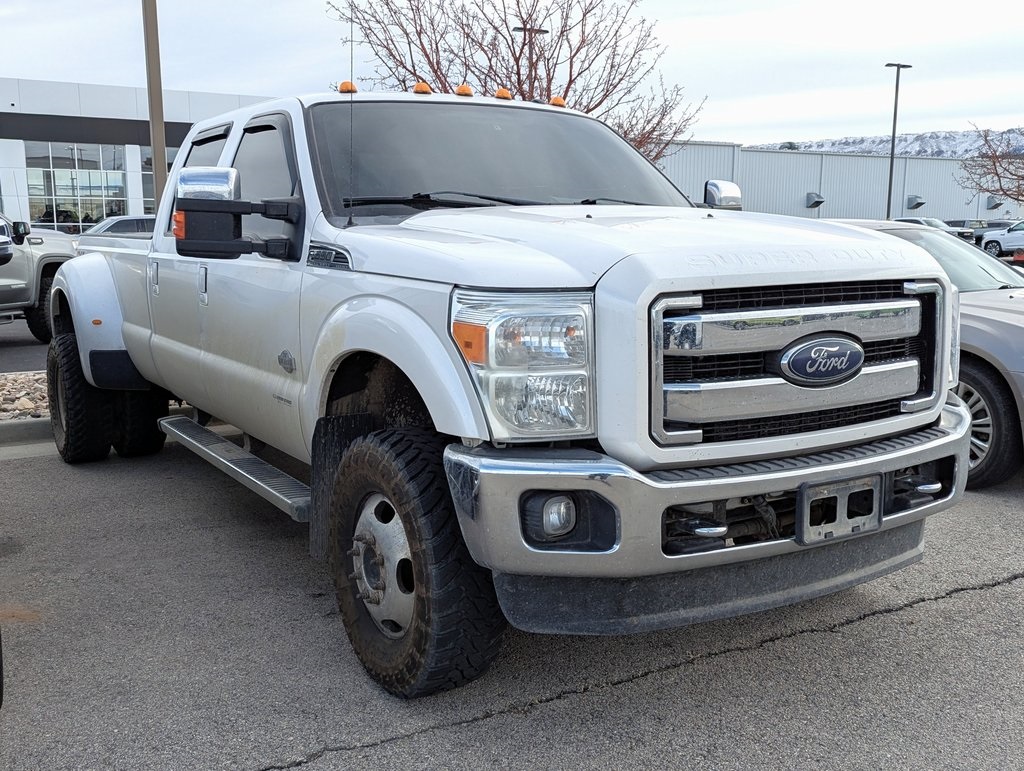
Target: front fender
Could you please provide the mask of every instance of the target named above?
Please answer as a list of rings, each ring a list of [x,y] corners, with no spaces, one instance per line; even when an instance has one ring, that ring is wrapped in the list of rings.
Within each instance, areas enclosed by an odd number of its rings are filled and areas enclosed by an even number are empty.
[[[473,384],[454,347],[444,345],[437,332],[420,316],[407,307],[387,298],[363,296],[350,301],[336,310],[322,326],[310,360],[310,369],[302,399],[301,418],[303,434],[309,445],[317,419],[325,413],[328,393],[334,374],[347,356],[357,352],[369,352],[388,359],[407,376],[423,400],[436,429],[442,433],[460,437],[489,438],[487,424]]]
[[[102,387],[96,380],[90,362],[90,352],[95,351],[127,353],[122,334],[123,317],[110,264],[101,253],[89,253],[64,262],[56,273],[51,291],[50,316],[51,329],[66,330],[72,327],[60,314],[69,311],[76,336],[83,373],[90,384]]]

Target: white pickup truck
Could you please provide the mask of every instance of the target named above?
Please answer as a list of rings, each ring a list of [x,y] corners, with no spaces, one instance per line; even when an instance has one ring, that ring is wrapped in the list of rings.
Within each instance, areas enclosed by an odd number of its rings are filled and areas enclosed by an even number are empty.
[[[58,271],[51,302],[54,337],[48,359],[51,412],[57,448],[69,463],[156,452],[169,434],[310,527],[311,553],[328,558],[345,627],[365,670],[391,692],[410,697],[452,687],[482,674],[496,655],[505,625],[542,633],[617,634],[665,628],[757,611],[837,591],[909,565],[922,556],[923,518],[955,503],[965,486],[969,414],[949,390],[957,378],[957,295],[944,273],[926,253],[907,242],[841,225],[694,206],[654,167],[603,123],[563,108],[498,99],[427,94],[326,94],[253,105],[194,126],[172,169],[152,239],[82,238],[82,255]],[[282,454],[309,464],[309,487],[266,462]],[[211,416],[245,433],[243,447],[202,426]],[[197,414],[167,416],[169,399],[186,400]]]

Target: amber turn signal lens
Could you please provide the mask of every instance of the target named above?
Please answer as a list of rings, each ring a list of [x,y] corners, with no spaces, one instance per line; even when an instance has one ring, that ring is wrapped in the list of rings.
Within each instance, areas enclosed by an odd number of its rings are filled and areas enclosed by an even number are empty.
[[[180,240],[185,238],[185,212],[181,211],[175,211],[172,216],[172,233],[175,239]]]
[[[452,334],[464,358],[469,363],[482,364],[486,361],[487,331],[485,326],[456,321],[452,325]]]

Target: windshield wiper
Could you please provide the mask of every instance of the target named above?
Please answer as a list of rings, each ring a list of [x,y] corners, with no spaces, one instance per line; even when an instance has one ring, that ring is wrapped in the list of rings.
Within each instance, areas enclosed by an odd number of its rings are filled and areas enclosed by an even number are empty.
[[[604,202],[631,205],[646,206],[651,204],[629,200],[606,197],[594,197],[581,200],[577,202],[582,205],[595,205]]]
[[[441,199],[440,196],[458,196],[471,198],[500,204],[513,205],[541,205],[542,202],[524,199],[520,199],[507,197],[452,190],[439,190],[441,191],[415,193],[412,197],[417,200],[443,201],[448,202],[448,199]],[[461,202],[451,202],[461,206]]]
[[[480,201],[485,201],[487,205],[537,205],[541,202],[457,191],[446,191],[423,192],[402,196],[356,196],[343,198],[341,202],[343,208],[393,204],[425,209],[433,208],[456,207],[464,208],[481,206]],[[458,196],[475,200],[459,200],[444,196]]]

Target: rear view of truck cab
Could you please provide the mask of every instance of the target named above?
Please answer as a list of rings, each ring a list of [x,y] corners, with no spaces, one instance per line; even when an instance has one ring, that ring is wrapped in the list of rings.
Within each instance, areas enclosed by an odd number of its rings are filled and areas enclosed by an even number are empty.
[[[394,694],[416,696],[459,685],[483,673],[497,654],[504,624],[546,633],[616,634],[665,628],[771,608],[836,591],[907,566],[922,557],[923,518],[955,503],[964,488],[969,415],[955,398],[957,306],[954,289],[934,260],[915,246],[851,227],[735,211],[738,191],[728,184],[709,186],[709,200],[727,208],[697,208],[628,144],[597,120],[558,107],[424,93],[319,95],[249,107],[194,126],[159,209],[152,249],[111,248],[84,255],[57,277],[53,318],[65,351],[80,350],[81,384],[69,369],[63,381],[115,414],[128,393],[170,394],[246,433],[250,448],[266,444],[311,465],[311,486],[289,479],[182,416],[160,419],[161,427],[300,521],[310,521],[311,552],[328,560],[349,640],[369,674]],[[118,361],[122,378],[98,377],[98,361]],[[103,336],[87,324],[101,309],[108,319]],[[110,439],[91,441],[91,460],[106,454]]]

